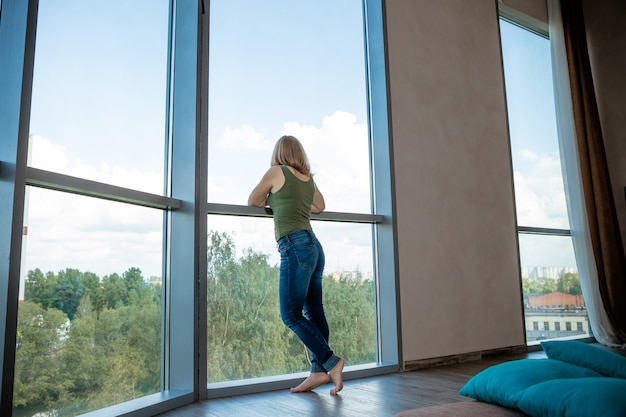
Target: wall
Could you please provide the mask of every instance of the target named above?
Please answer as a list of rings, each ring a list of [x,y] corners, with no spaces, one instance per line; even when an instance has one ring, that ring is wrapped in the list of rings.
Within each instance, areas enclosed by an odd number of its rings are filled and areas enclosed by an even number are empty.
[[[394,0],[386,2],[391,116],[394,153],[398,236],[398,247],[403,359],[407,362],[507,347],[525,345],[511,165],[498,27],[497,1],[491,0]]]
[[[626,30],[626,3],[622,0],[584,0],[583,4],[589,52],[602,130],[611,180],[620,227],[622,239],[626,247],[626,198],[625,194],[626,180],[626,89],[626,53]]]

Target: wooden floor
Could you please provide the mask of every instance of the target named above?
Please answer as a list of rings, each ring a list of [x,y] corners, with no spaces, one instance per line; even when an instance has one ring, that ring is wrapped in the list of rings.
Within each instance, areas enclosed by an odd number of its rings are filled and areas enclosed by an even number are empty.
[[[546,358],[542,350],[525,354],[501,356],[484,360],[437,367],[408,372],[402,372],[381,376],[346,381],[343,389],[337,397],[329,395],[330,385],[323,386],[310,393],[292,394],[288,390],[215,399],[195,403],[158,415],[162,417],[286,417],[290,416],[305,417],[313,416],[362,417],[389,417],[406,410],[443,404],[471,400],[458,394],[459,389],[474,375],[490,366],[506,361],[527,358]],[[626,356],[626,351],[622,349],[610,349],[621,355]]]
[[[396,413],[410,409],[471,400],[458,394],[458,390],[475,374],[492,365],[513,359],[546,357],[542,351],[519,355],[510,355],[479,361],[438,367],[347,381],[339,395],[334,397],[329,394],[330,385],[323,386],[310,393],[292,394],[288,390],[208,400],[182,407],[159,415],[161,417],[279,417],[295,416],[378,417],[394,416]]]

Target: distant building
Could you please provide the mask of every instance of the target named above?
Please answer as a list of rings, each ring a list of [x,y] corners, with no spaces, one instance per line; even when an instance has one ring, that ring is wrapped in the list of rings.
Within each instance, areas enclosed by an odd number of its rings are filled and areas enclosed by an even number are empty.
[[[343,271],[335,271],[327,273],[333,280],[338,281],[341,279],[345,279],[349,280],[356,279],[360,279],[364,281],[373,281],[373,271],[367,271],[365,272],[358,270],[351,271],[347,270]]]
[[[577,338],[589,336],[589,324],[587,315],[585,310],[561,312],[559,313],[554,312],[550,313],[545,310],[537,311],[525,311],[525,323],[527,342],[564,338]]]
[[[559,267],[553,266],[537,266],[533,267],[521,267],[522,278],[528,278],[532,279],[543,278],[557,279],[561,276],[567,273],[577,273],[577,268],[572,266]]]
[[[583,296],[555,292],[547,294],[524,295],[526,333],[528,342],[562,338],[589,336],[589,325],[587,313]]]
[[[582,295],[565,294],[560,292],[553,292],[553,293],[537,295],[528,295],[527,302],[527,307],[543,309],[564,309],[568,310],[585,309],[585,303]]]

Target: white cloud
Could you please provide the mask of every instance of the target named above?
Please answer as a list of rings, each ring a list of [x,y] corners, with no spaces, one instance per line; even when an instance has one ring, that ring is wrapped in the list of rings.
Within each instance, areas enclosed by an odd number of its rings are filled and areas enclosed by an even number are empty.
[[[294,121],[284,123],[282,130],[271,135],[272,139],[260,128],[247,124],[237,128],[227,128],[219,142],[220,146],[209,149],[209,201],[232,204],[246,204],[249,193],[269,167],[272,149],[278,137],[287,134],[297,137],[303,144],[311,162],[315,180],[325,197],[327,211],[370,212],[369,160],[367,124],[358,122],[355,115],[340,110],[320,120],[320,125],[306,125]],[[364,271],[372,271],[371,230],[369,225],[350,225],[322,222],[314,225],[326,250],[327,271],[360,267]],[[276,249],[271,218],[264,220],[224,216],[209,216],[209,228],[234,234],[239,255],[246,247],[270,255],[270,263],[279,263]],[[231,143],[231,147],[225,147],[224,143]]]
[[[29,165],[41,169],[59,172],[67,168],[69,162],[67,152],[65,148],[39,135],[33,135],[30,137],[29,152]]]
[[[532,161],[536,160],[540,156],[534,152],[530,150],[526,149],[523,149],[518,152],[518,157],[523,160]]]
[[[546,155],[539,155],[529,151],[521,153],[523,157],[517,160],[516,169],[514,173],[516,202],[519,225],[535,227],[560,228],[569,229],[560,161],[558,158]]]
[[[256,130],[251,125],[244,124],[242,127],[233,129],[226,127],[222,137],[219,142],[219,146],[226,149],[235,150],[262,150],[270,148],[272,145],[271,141],[266,138],[264,133]]]
[[[285,123],[282,134],[290,134],[301,140],[310,159],[316,182],[325,197],[328,211],[369,212],[370,208],[369,161],[369,148],[367,127],[365,123],[359,124],[355,115],[346,112],[338,111],[332,115],[324,118],[320,127],[300,124],[296,122]]]
[[[32,189],[26,224],[30,228],[26,243],[28,269],[38,267],[45,271],[56,271],[69,267],[92,271],[101,276],[115,272],[120,273],[133,266],[142,269],[145,277],[161,274],[162,215],[160,211],[40,189]],[[245,204],[248,194],[268,167],[274,140],[284,133],[294,135],[302,141],[311,161],[316,182],[326,197],[327,211],[369,212],[369,164],[367,126],[350,113],[339,111],[326,117],[317,126],[286,122],[273,139],[269,140],[263,131],[250,125],[226,129],[219,143],[221,149],[229,152],[216,154],[208,163],[220,166],[209,179],[209,201]],[[519,224],[529,226],[568,228],[560,163],[558,158],[525,150],[518,153],[514,175]],[[160,194],[163,180],[161,174],[115,165],[89,165],[49,139],[34,135],[32,139],[31,166],[135,189],[151,189]],[[349,225],[321,222],[314,226],[326,250],[328,271],[360,269],[366,272],[371,269],[371,231],[368,225]],[[233,234],[240,257],[244,249],[250,248],[269,255],[271,263],[278,263],[271,219],[250,219],[232,216],[209,216],[209,228]]]
[[[90,271],[102,276],[113,273],[122,273],[131,267],[141,268],[145,278],[154,275],[161,276],[162,226],[162,211],[151,209],[35,188],[30,188],[26,224],[29,228],[25,246],[26,254],[26,270],[38,268],[45,272],[51,271],[55,272],[67,268],[74,268],[84,271]]]
[[[93,272],[101,276],[115,272],[122,273],[130,267],[139,267],[146,277],[161,274],[162,212],[155,210],[34,188],[30,192],[30,201],[26,223],[29,228],[26,247],[26,269],[38,268],[55,272],[68,267]],[[209,163],[219,167],[209,178],[209,201],[246,204],[248,194],[268,167],[274,142],[282,134],[292,134],[302,141],[311,160],[316,182],[325,195],[328,211],[369,212],[369,165],[367,125],[358,123],[355,115],[339,111],[322,120],[319,126],[302,125],[296,122],[285,123],[282,131],[270,140],[262,130],[249,125],[226,129],[218,144],[223,153],[209,155]],[[47,138],[33,135],[31,166],[111,184],[157,193],[161,193],[163,180],[161,174],[111,164],[90,165]],[[327,253],[327,266],[333,270],[360,268],[364,271],[371,270],[371,232],[368,225],[323,224],[317,225]],[[240,256],[244,249],[249,248],[268,254],[272,263],[278,263],[271,219],[245,219],[240,217],[210,216],[208,228],[232,233]]]
[[[103,164],[93,165],[72,154],[67,149],[40,135],[32,135],[30,143],[30,165],[37,168],[72,176],[152,193],[161,194],[163,190],[163,174],[116,165]]]
[[[217,140],[220,146],[209,148],[209,200],[229,204],[246,204],[248,195],[270,166],[271,153],[275,142],[281,135],[288,134],[297,137],[303,144],[311,162],[315,180],[325,197],[328,211],[370,212],[369,159],[367,125],[363,123],[357,123],[357,116],[346,112],[338,111],[322,119],[320,125],[305,125],[298,122],[286,122],[281,130],[268,139],[268,135],[259,128],[246,124],[236,128],[225,128],[223,137]],[[232,145],[225,148],[226,142]]]
[[[154,275],[161,276],[162,238],[162,211],[33,187],[29,187],[26,214],[24,224],[29,228],[25,243],[25,274],[29,269],[39,268],[45,272],[55,272],[67,268],[74,268],[84,271],[90,271],[102,276],[113,273],[122,273],[131,267],[141,268],[145,278]],[[31,166],[65,174],[135,189],[157,188],[152,184],[159,184],[159,194],[162,189],[162,178],[159,174],[118,166],[106,165],[92,166],[75,157],[66,149],[43,137],[33,135],[31,139]]]
[[[523,234],[519,237],[520,249],[520,256],[521,266],[524,268],[551,266],[560,267],[575,267],[576,263],[571,240],[567,237],[560,237]]]
[[[327,211],[369,212],[370,201],[368,137],[366,124],[357,123],[357,116],[346,112],[338,111],[322,119],[319,125],[307,125],[296,122],[286,122],[270,141],[262,130],[250,125],[225,129],[224,135],[230,135],[229,140],[219,139],[220,146],[209,150],[209,201],[245,205],[249,193],[270,166],[271,153],[275,142],[281,135],[288,134],[297,137],[303,144],[311,162],[315,180],[325,197]],[[314,225],[326,252],[328,271],[347,269],[351,270],[360,267],[364,271],[372,271],[371,230],[369,225],[351,225],[321,222]],[[248,219],[226,216],[209,216],[209,228],[234,234],[239,256],[246,247],[270,255],[270,263],[279,263],[273,232],[272,219]],[[227,148],[223,146],[225,142],[249,145]],[[249,139],[243,139],[240,135],[249,135]]]

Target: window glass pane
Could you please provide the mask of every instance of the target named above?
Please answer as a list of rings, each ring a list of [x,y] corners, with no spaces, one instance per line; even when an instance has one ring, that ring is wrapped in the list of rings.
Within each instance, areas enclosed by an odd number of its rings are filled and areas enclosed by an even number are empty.
[[[163,190],[166,85],[167,65],[169,0],[114,0],[97,2],[77,0],[40,0],[39,4],[30,132],[30,166],[79,177],[160,194]]]
[[[24,231],[17,346],[13,411],[14,416],[47,415],[72,416],[160,391],[161,371],[161,277],[163,230],[163,213],[158,210],[78,196],[59,192],[29,187]]]
[[[507,100],[518,226],[568,230],[569,226],[556,125],[549,40],[523,28],[501,20],[501,37]],[[519,233],[519,238],[522,281],[527,340],[530,345],[546,339],[589,336],[589,330],[586,309],[576,265],[571,238],[567,236]]]
[[[327,211],[371,213],[369,145],[367,119],[362,1],[358,0],[297,3],[281,0],[265,2],[219,0],[211,2],[210,19],[208,197],[209,202],[245,205],[250,192],[268,168],[274,144],[281,135],[290,134],[300,139],[308,154],[316,182],[325,197]],[[208,215],[208,382],[212,383],[306,371],[310,355],[299,340],[282,324],[278,304],[279,259],[271,219]],[[345,356],[347,365],[377,362],[372,226],[367,224],[315,222],[313,227],[325,250],[326,260],[324,287],[326,312],[331,328],[331,345],[337,354]],[[342,340],[333,340],[334,333],[342,335]]]
[[[589,337],[589,326],[585,302],[582,292],[574,255],[571,238],[566,236],[552,236],[525,234],[519,234],[520,248],[520,257],[522,269],[522,283],[527,340],[528,344],[538,343],[542,340],[569,337]],[[542,331],[532,323],[544,322]]]
[[[512,156],[514,175],[518,225],[522,226],[569,229],[560,159],[554,103],[549,40],[517,26],[501,20],[501,34]]]
[[[274,143],[282,134],[290,134],[301,140],[311,161],[316,181],[326,198],[328,211],[371,213],[369,150],[367,126],[362,0],[299,2],[284,0],[259,1],[249,0],[211,0],[209,95],[209,167],[208,200],[215,203],[245,204],[249,193],[269,166]]]
[[[207,289],[208,311],[208,336],[207,357],[208,383],[212,383],[308,371],[310,355],[299,340],[281,321],[278,302],[279,260],[273,233],[272,219],[249,218],[226,216],[208,216],[208,276]],[[325,310],[330,328],[330,345],[338,355],[346,357],[346,365],[352,365],[376,362],[376,345],[374,289],[372,258],[372,225],[314,222],[313,228],[324,248],[326,259],[325,278],[323,284]]]

